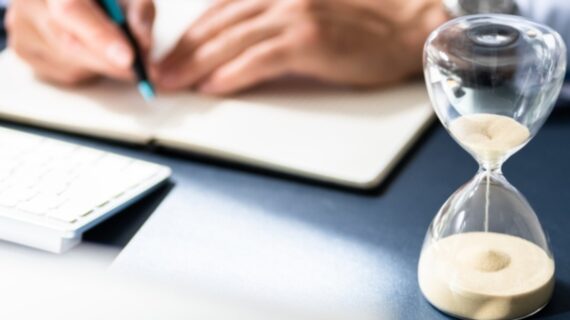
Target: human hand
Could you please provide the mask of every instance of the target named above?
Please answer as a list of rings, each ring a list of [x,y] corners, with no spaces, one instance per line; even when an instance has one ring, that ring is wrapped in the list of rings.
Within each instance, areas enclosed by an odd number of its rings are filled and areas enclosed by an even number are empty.
[[[204,92],[214,94],[227,94],[242,90],[264,81],[288,74],[307,76],[334,83],[357,86],[375,86],[393,83],[420,73],[422,61],[422,48],[428,33],[447,19],[440,0],[286,0],[222,0],[217,2],[190,27],[167,57],[154,68],[155,81],[161,89],[172,90],[195,87]]]
[[[53,82],[69,85],[77,84],[101,75],[122,79],[131,79],[133,76],[130,68],[134,59],[134,52],[119,27],[110,20],[95,0],[12,0],[6,18],[9,46],[23,59],[28,62],[40,77]],[[128,22],[143,51],[148,51],[151,44],[151,30],[154,17],[154,8],[152,0],[131,0],[124,2]]]

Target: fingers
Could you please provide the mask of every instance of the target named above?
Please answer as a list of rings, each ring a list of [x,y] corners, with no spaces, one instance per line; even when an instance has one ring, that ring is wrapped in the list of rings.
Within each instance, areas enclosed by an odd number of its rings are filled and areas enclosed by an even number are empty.
[[[53,60],[59,62],[58,67],[73,66],[84,69],[91,72],[119,79],[128,80],[133,78],[132,71],[128,68],[119,68],[112,64],[101,58],[72,34],[69,33],[52,20],[49,20],[46,28],[40,29],[44,39],[50,45],[49,56],[54,56]]]
[[[150,50],[152,39],[152,28],[155,17],[155,8],[152,0],[132,0],[127,3],[127,20],[141,50],[146,53]]]
[[[211,3],[205,11],[195,20],[193,24],[198,24],[202,22],[203,21],[207,20],[213,16],[217,15],[224,7],[231,3],[233,3],[241,0],[216,0]]]
[[[23,24],[17,25],[19,32],[23,32],[28,36],[24,39],[17,37],[10,37],[10,45],[20,57],[31,65],[38,76],[46,80],[57,83],[66,85],[77,84],[93,77],[94,73],[85,71],[85,70],[77,67],[67,61],[58,61],[58,55],[56,55],[50,46],[40,34],[37,30],[30,28],[32,25]]]
[[[176,68],[190,58],[192,52],[197,46],[190,34],[187,32],[183,34],[174,47],[158,64],[156,67],[158,73],[163,75],[167,73]]]
[[[116,78],[127,79],[131,77],[130,70],[119,68],[103,59],[91,50],[71,33],[62,27],[51,15],[44,1],[13,1],[9,11],[9,19],[8,24],[11,29],[9,38],[10,46],[16,53],[32,66],[34,70],[44,78],[56,83],[70,84],[82,82],[88,78],[92,78],[99,74],[104,74]]]
[[[242,1],[234,1],[231,3],[225,5],[223,9],[217,9],[216,14],[208,15],[208,12],[192,25],[189,31],[196,43],[201,43],[212,38],[227,28],[254,17],[262,12],[266,6],[264,1],[254,0],[246,0]]]
[[[237,92],[253,86],[265,81],[279,77],[291,71],[293,66],[293,56],[291,53],[289,43],[283,38],[277,38],[262,43],[246,51],[241,55],[227,64],[221,67],[207,80],[199,87],[200,91],[210,94],[223,95]]]
[[[73,35],[99,57],[103,57],[120,68],[128,68],[133,63],[133,52],[127,40],[116,25],[110,20],[105,15],[101,8],[92,0],[47,0],[48,7],[55,20],[66,30]]]
[[[158,84],[162,89],[171,90],[175,90],[194,85],[198,81],[212,72],[220,66],[235,58],[250,47],[262,42],[267,41],[277,36],[281,31],[281,26],[268,19],[255,19],[240,24],[223,33],[199,47],[193,52],[188,48],[192,45],[187,45],[185,50],[191,51],[184,57],[180,52],[170,57],[160,65],[159,70]]]

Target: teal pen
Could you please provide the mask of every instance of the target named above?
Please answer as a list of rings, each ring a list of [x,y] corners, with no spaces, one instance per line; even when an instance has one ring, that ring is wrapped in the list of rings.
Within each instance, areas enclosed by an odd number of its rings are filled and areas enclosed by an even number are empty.
[[[146,101],[150,101],[155,98],[155,91],[152,84],[149,79],[143,62],[141,51],[132,33],[120,6],[116,0],[100,0],[100,4],[109,17],[118,25],[127,37],[129,42],[135,53],[135,59],[133,65],[133,70],[136,76],[138,83],[138,90]]]

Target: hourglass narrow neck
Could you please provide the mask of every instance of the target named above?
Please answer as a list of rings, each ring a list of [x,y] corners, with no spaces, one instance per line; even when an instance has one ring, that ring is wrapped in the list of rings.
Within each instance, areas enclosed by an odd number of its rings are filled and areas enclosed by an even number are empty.
[[[495,165],[490,165],[480,164],[477,174],[488,174],[492,176],[501,176],[503,175],[502,170],[502,163],[499,163]]]
[[[512,151],[508,153],[506,152],[502,152],[499,154],[496,153],[491,155],[489,154],[478,154],[476,153],[473,155],[479,165],[479,171],[487,171],[491,173],[497,173],[502,174],[502,166],[505,160],[514,152]]]

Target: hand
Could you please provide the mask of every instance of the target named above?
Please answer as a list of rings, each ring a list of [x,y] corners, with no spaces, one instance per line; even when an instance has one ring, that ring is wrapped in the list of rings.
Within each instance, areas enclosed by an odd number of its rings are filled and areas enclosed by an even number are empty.
[[[307,76],[334,83],[358,86],[374,86],[390,84],[420,73],[422,61],[422,48],[428,33],[447,19],[440,0],[264,0],[222,0],[217,2],[188,29],[173,50],[155,69],[155,80],[162,89],[173,90],[197,86],[200,91],[215,94],[227,94],[242,90],[264,81],[288,74]]]
[[[101,7],[93,0],[12,0],[5,20],[9,36],[9,46],[22,58],[29,63],[40,77],[61,84],[72,85],[103,75],[120,79],[129,79],[133,77],[130,70],[134,57],[134,52],[118,26],[108,19]],[[151,28],[154,17],[154,8],[151,0],[133,0],[125,2],[127,19],[135,35],[142,50],[148,50],[151,43]]]

